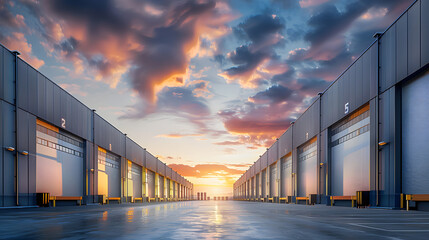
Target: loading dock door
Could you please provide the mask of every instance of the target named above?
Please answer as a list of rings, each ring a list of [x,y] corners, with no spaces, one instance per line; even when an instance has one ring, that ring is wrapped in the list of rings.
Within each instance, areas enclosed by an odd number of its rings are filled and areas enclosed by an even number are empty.
[[[261,177],[262,177],[261,186],[261,194],[264,199],[266,196],[266,170],[265,168],[262,172]]]
[[[292,196],[292,155],[290,154],[283,159],[282,160],[281,165],[282,163],[282,179],[281,177],[282,185],[282,197]]]
[[[165,197],[164,194],[164,178],[163,176],[159,176],[159,196],[157,196],[161,198]]]
[[[356,195],[356,191],[370,191],[369,181],[370,169],[369,170],[370,160],[370,126],[369,105],[367,105],[333,127],[330,131],[331,167],[331,195],[338,196],[352,196]]]
[[[41,121],[37,120],[37,127],[36,136],[37,140],[36,149],[36,192],[44,192],[49,193],[53,196],[83,196],[83,181],[84,177],[83,172],[83,161],[84,155],[83,140],[64,132],[59,129]]]
[[[429,194],[429,176],[428,172],[429,166],[429,96],[428,92],[429,86],[429,74],[427,74],[406,84],[402,90],[402,192],[405,194]]]
[[[317,167],[318,169],[317,162],[317,140],[318,139],[314,138],[298,149],[298,174],[297,178],[298,184],[297,195],[300,197],[306,197],[310,194],[317,194]]]
[[[99,195],[104,195],[110,197],[121,197],[121,176],[120,167],[121,159],[120,157],[109,152],[99,147],[98,150],[98,191]]]
[[[128,196],[131,196],[135,198],[139,198],[142,197],[142,167],[130,161],[128,161],[128,185],[127,183],[128,189]]]
[[[167,193],[166,197],[169,198],[170,198],[170,180],[168,179],[166,179],[166,193]]]
[[[277,173],[278,175],[277,167],[277,163],[275,163],[270,166],[270,196],[273,197],[277,197],[278,195],[278,188]]]
[[[251,179],[251,198],[255,198],[255,177],[254,177],[252,178]]]
[[[147,170],[147,175],[148,191],[148,197],[151,198],[155,198],[155,173],[149,170]]]
[[[259,178],[260,174],[256,174],[256,198],[259,198],[260,196],[260,189],[259,191],[260,187],[260,183]]]

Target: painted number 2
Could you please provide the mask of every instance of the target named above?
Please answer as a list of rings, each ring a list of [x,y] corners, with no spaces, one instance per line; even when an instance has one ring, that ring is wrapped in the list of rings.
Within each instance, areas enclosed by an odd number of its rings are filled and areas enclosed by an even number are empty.
[[[345,114],[348,114],[349,112],[349,103],[346,103],[345,106]]]
[[[66,128],[66,120],[63,118],[61,118],[61,126],[62,128]]]

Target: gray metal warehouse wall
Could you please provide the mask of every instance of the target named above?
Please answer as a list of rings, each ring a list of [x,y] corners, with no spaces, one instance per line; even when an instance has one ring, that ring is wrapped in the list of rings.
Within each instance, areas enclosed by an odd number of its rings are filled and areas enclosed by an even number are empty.
[[[414,124],[421,126],[422,136],[429,132],[429,126],[422,123],[428,119],[423,117],[427,108],[416,108],[412,111],[406,111],[401,107],[408,107],[412,90],[407,90],[407,99],[403,96],[405,87],[415,82],[424,87],[428,86],[426,73],[429,67],[429,0],[417,0],[382,34],[378,35],[372,45],[329,86],[326,90],[317,97],[313,103],[286,131],[272,146],[278,149],[277,159],[269,162],[275,161],[292,152],[292,175],[297,174],[297,149],[315,136],[318,140],[317,150],[318,166],[317,172],[319,203],[326,203],[326,196],[330,196],[331,192],[332,178],[330,140],[329,130],[336,124],[349,117],[364,106],[369,105],[369,130],[370,134],[369,147],[369,178],[370,200],[372,206],[400,207],[400,194],[404,192],[405,184],[421,182],[428,183],[429,179],[411,179],[406,183],[402,182],[403,171],[413,169],[405,164],[412,164],[407,158],[412,155],[409,151],[405,154],[401,152],[406,148],[412,148],[411,144],[403,145],[401,136],[410,134],[404,133],[403,122],[405,111],[407,120],[416,118]],[[255,171],[240,177],[233,185],[235,198],[244,199],[249,199],[249,196],[244,195],[238,190],[247,187],[246,182],[249,178],[253,178],[264,169],[266,165],[257,166],[261,161],[261,157],[256,163]],[[429,193],[429,189],[418,188],[420,192]],[[429,143],[424,136],[419,138],[421,142]],[[420,97],[421,103],[414,104],[426,104],[425,100]],[[387,143],[382,146],[377,143],[381,142]],[[417,87],[409,87],[406,89],[417,89]],[[427,166],[422,161],[420,166]]]
[[[0,206],[35,205],[37,160],[36,141],[36,120],[45,122],[83,141],[83,164],[82,175],[86,178],[75,182],[84,182],[82,196],[85,202],[97,202],[98,188],[98,157],[99,147],[120,157],[120,179],[126,179],[128,172],[128,160],[143,168],[147,168],[181,185],[189,194],[181,197],[190,199],[194,185],[168,167],[97,114],[43,75],[6,48],[0,45],[0,147]],[[121,187],[121,197],[126,197],[127,181],[122,181],[117,185]]]

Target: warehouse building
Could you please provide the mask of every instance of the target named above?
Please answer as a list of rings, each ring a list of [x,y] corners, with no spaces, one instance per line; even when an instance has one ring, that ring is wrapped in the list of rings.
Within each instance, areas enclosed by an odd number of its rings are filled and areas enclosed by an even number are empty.
[[[89,203],[157,201],[190,200],[193,190],[193,184],[181,176],[98,115],[64,90],[19,58],[17,52],[12,52],[0,45],[0,146],[2,146],[0,154],[0,207],[23,205],[35,205],[39,197],[47,193],[51,199],[77,201],[85,204]]]
[[[234,199],[274,202],[313,203],[344,205],[354,201],[366,206],[396,208],[416,207],[418,209],[429,209],[429,97],[428,93],[429,89],[429,0],[417,0],[383,33],[375,34],[375,42],[323,92],[319,94],[314,102],[256,162],[251,168],[236,181],[234,187]],[[255,187],[249,184],[254,178],[256,183]],[[245,191],[250,187],[251,192]]]

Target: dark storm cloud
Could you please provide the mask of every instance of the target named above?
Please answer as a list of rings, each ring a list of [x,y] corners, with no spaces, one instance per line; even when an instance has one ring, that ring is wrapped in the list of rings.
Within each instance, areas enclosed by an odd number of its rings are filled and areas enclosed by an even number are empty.
[[[239,24],[235,29],[235,31],[238,36],[245,37],[249,40],[255,45],[262,44],[267,41],[275,34],[280,33],[285,27],[285,25],[281,18],[274,17],[270,14],[262,14],[258,15],[248,18],[245,22]]]
[[[156,111],[162,111],[161,106],[168,111],[175,107],[179,107],[192,114],[199,112],[204,115],[209,111],[207,105],[201,101],[197,101],[192,94],[193,87],[186,91],[186,83],[184,77],[188,70],[191,56],[191,50],[197,47],[210,50],[210,42],[215,38],[212,33],[226,27],[226,23],[234,18],[228,6],[222,3],[218,9],[214,0],[201,1],[193,0],[167,1],[148,1],[126,0],[120,1],[108,0],[104,1],[92,0],[42,0],[40,3],[28,0],[20,0],[39,21],[42,28],[40,32],[48,41],[52,49],[56,50],[66,59],[70,61],[75,65],[76,71],[83,71],[85,64],[95,71],[96,79],[107,83],[114,88],[124,74],[129,74],[132,86],[144,102],[129,115],[123,117],[140,118]],[[182,99],[176,99],[174,95],[170,95],[171,88],[162,89],[168,86],[181,86]],[[186,107],[191,105],[196,108],[195,112]],[[204,89],[200,88],[200,96]],[[158,107],[158,92],[160,102]],[[199,37],[204,34],[204,38]]]
[[[285,43],[282,35],[285,25],[283,19],[270,13],[269,11],[265,11],[264,13],[252,16],[246,19],[235,27],[234,30],[235,36],[241,41],[247,42],[246,44],[239,46],[233,51],[227,54],[227,58],[234,66],[226,69],[221,75],[228,81],[234,81],[238,80],[241,86],[254,88],[266,84],[269,79],[269,72],[263,73],[259,72],[258,69],[263,64],[269,65],[273,61],[280,59],[279,58],[275,51],[275,49]]]
[[[294,91],[286,87],[279,85],[274,85],[263,91],[259,92],[255,95],[249,98],[252,102],[265,104],[263,103],[270,103],[275,104],[283,102],[288,100],[291,96],[293,92]]]
[[[191,89],[180,87],[166,87],[161,91],[159,95],[158,106],[161,108],[167,109],[172,112],[175,112],[187,114],[195,116],[206,116],[210,115],[210,110],[205,100],[200,98],[195,97]]]
[[[340,12],[335,5],[329,4],[323,5],[324,7],[318,13],[311,17],[307,23],[313,29],[306,33],[304,37],[305,40],[310,42],[312,46],[318,45],[326,41],[334,36],[340,32],[342,32],[347,29],[354,20],[365,12],[368,8],[368,6],[362,2],[359,1],[348,4],[344,12]]]
[[[282,8],[287,9],[291,9],[300,7],[299,2],[299,0],[271,0],[272,3],[282,7]]]
[[[270,56],[270,53],[262,51],[252,52],[250,51],[248,46],[242,46],[237,48],[234,52],[230,53],[229,59],[230,59],[232,63],[233,63],[239,66],[232,67],[226,70],[226,72],[229,76],[233,76],[242,74],[252,70],[256,69],[261,62],[266,59]]]

